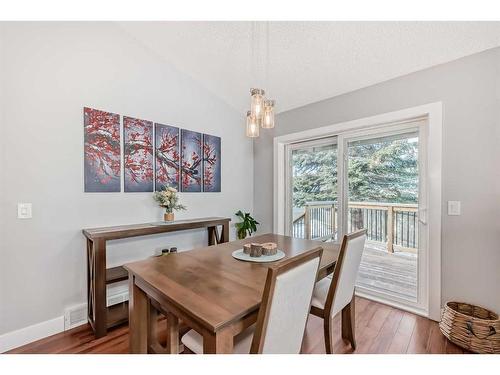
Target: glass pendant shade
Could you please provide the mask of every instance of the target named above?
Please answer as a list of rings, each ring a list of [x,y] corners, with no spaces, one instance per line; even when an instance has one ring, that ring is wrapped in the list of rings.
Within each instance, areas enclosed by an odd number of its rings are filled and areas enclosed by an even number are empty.
[[[264,112],[262,122],[262,128],[267,128],[265,129],[273,128],[274,126],[274,104],[275,104],[274,100],[265,100],[264,103]]]
[[[252,111],[248,111],[247,114],[246,135],[248,137],[254,138],[259,136],[259,120],[250,112]]]
[[[264,90],[253,88],[255,89],[251,89],[251,111],[252,115],[256,117],[257,119],[261,119],[263,115],[264,109],[264,94],[265,94]]]

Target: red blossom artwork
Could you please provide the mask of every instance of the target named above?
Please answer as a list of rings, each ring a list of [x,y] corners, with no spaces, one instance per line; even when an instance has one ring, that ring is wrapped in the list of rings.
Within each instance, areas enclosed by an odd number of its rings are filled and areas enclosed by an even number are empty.
[[[182,129],[181,134],[181,147],[182,151],[181,172],[181,191],[186,192],[201,192],[202,182],[201,176],[202,168],[202,134],[200,133]]]
[[[220,137],[204,134],[203,137],[203,192],[221,192],[221,148]]]
[[[85,192],[120,192],[120,115],[90,108],[84,108],[84,166]]]
[[[179,189],[180,164],[179,145],[179,129],[175,127],[156,123],[155,126],[155,153],[156,157],[155,161],[156,173],[156,190],[160,191],[167,187],[171,187]]]
[[[128,117],[124,117],[123,121],[124,131],[124,163],[125,179],[124,184],[125,188],[125,192],[149,192],[153,191],[153,154],[152,135],[153,129],[151,121],[142,120]]]

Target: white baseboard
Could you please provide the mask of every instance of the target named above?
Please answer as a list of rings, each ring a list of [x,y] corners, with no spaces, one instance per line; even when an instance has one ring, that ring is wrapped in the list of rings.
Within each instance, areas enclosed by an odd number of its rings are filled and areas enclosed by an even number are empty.
[[[33,325],[1,335],[0,336],[0,353],[3,353],[7,351],[29,343],[64,331],[64,315],[56,318]]]
[[[10,350],[44,338],[87,323],[86,310],[86,304],[81,304],[65,309],[65,315],[10,332],[0,335],[0,354]],[[128,300],[128,284],[125,282],[112,286],[108,286],[107,291],[107,306],[108,306]],[[83,312],[78,311],[76,318],[70,315],[77,310],[83,310]]]

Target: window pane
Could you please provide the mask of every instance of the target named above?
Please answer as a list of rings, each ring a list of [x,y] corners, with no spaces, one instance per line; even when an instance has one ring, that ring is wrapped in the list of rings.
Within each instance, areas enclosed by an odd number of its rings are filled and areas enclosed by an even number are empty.
[[[337,173],[337,146],[334,142],[315,146],[306,146],[293,149],[290,157],[292,177],[291,181],[292,233],[294,237],[330,240],[335,239],[336,233]]]

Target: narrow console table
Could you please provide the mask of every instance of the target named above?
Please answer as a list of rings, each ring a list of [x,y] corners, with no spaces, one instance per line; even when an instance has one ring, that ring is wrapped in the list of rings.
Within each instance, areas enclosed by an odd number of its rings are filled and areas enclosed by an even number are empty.
[[[82,231],[87,240],[87,287],[88,305],[87,310],[88,320],[97,338],[105,336],[109,328],[124,323],[128,320],[128,301],[108,307],[106,301],[106,285],[128,279],[128,272],[122,267],[106,268],[106,242],[110,240],[172,232],[200,228],[208,228],[208,245],[215,245],[229,241],[229,226],[230,218],[216,217],[208,217],[188,220],[181,220],[170,222],[160,222],[87,229],[83,229]],[[218,226],[222,227],[220,234]]]

